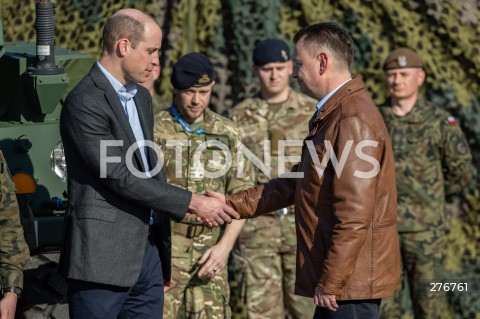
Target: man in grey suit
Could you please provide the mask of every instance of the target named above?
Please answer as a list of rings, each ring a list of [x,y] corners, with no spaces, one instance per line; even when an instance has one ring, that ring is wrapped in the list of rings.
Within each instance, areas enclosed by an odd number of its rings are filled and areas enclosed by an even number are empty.
[[[69,284],[69,296],[70,318],[162,318],[163,293],[170,283],[170,218],[180,222],[189,211],[209,226],[217,226],[239,216],[234,210],[214,199],[192,193],[167,184],[164,172],[159,169],[156,152],[148,147],[153,135],[153,118],[150,94],[146,89],[135,84],[145,82],[154,67],[159,64],[158,51],[160,47],[162,35],[160,28],[153,18],[136,9],[123,9],[111,16],[104,26],[102,55],[82,81],[71,91],[63,107],[60,122],[60,127],[68,170],[68,182],[69,204],[65,217],[65,236],[61,254],[60,267]]]

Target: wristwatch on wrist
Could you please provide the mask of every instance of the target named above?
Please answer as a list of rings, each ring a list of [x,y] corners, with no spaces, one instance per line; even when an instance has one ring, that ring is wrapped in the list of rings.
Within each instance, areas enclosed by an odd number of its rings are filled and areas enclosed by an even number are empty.
[[[18,287],[6,287],[2,289],[2,295],[8,292],[14,293],[17,294],[18,297],[21,297],[22,291],[22,289]]]

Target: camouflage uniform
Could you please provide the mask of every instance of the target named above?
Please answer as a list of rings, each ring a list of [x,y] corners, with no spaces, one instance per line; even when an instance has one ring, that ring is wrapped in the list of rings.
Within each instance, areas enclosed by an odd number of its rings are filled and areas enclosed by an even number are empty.
[[[0,185],[1,189],[0,198],[0,283],[2,288],[13,287],[23,288],[23,268],[29,260],[29,251],[24,239],[23,233],[23,229],[20,224],[19,210],[15,193],[15,186],[8,170],[7,164],[1,150],[0,151]]]
[[[446,224],[444,212],[446,196],[458,193],[467,185],[471,177],[471,156],[466,139],[455,119],[442,109],[420,99],[408,114],[401,117],[394,115],[391,106],[383,105],[379,108],[391,136],[395,160],[398,197],[398,226],[402,257],[403,282],[407,284],[414,309],[415,318],[441,318],[445,302],[443,293],[429,293],[431,282],[440,282],[444,280],[443,265],[446,249],[445,236]],[[381,311],[384,318],[399,318],[408,309],[401,309],[402,291],[398,289],[393,297],[382,301]]]
[[[164,153],[165,160],[164,165],[167,178],[169,183],[199,194],[207,190],[211,190],[222,193],[233,193],[254,186],[251,164],[246,166],[244,178],[237,178],[237,168],[236,151],[239,140],[238,130],[231,121],[207,109],[205,113],[203,129],[205,134],[187,133],[182,127],[172,116],[168,110],[161,111],[155,117],[155,125],[154,134],[155,142],[161,146]],[[223,232],[222,228],[216,227],[210,229],[195,221],[194,214],[183,219],[180,223],[172,222],[172,277],[175,282],[172,287],[165,295],[164,318],[231,318],[229,302],[230,295],[226,267],[209,281],[198,278],[197,273],[200,267],[197,261],[203,256],[206,251],[218,242]],[[206,148],[197,162],[205,166],[206,171],[215,172],[221,170],[227,162],[224,154],[214,142],[221,142],[232,151],[232,165],[228,172],[217,178],[212,178],[204,175],[194,164],[194,154],[196,149],[206,141]],[[182,147],[182,163],[176,162],[176,147],[166,145],[169,140],[184,140],[192,144],[188,147]],[[177,163],[180,169],[180,176],[176,176],[176,170]]]
[[[287,312],[293,318],[312,318],[315,307],[312,299],[294,295],[295,272],[296,262],[296,242],[295,221],[292,207],[248,220],[242,230],[233,251],[232,264],[236,278],[240,285],[240,290],[239,294],[247,306],[248,318],[284,318]],[[232,120],[239,125],[245,146],[264,162],[264,149],[265,141],[271,140],[271,176],[266,175],[256,167],[257,183],[264,183],[284,172],[288,172],[294,163],[286,163],[283,172],[279,171],[278,162],[283,148],[277,141],[282,140],[295,140],[299,141],[300,146],[290,147],[285,147],[285,156],[299,156],[290,160],[296,163],[300,161],[301,147],[301,143],[308,133],[308,122],[314,113],[316,101],[302,94],[297,93],[290,88],[288,100],[280,105],[269,105],[259,97],[248,99],[237,105],[232,111]]]

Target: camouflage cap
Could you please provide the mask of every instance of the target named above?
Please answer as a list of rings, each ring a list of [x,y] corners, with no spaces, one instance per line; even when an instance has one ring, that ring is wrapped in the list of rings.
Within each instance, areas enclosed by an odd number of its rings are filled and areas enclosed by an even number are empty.
[[[383,65],[383,69],[386,70],[401,68],[422,68],[423,65],[420,57],[417,53],[410,49],[402,47],[403,48],[398,48],[392,51],[386,59]]]
[[[201,53],[195,52],[186,54],[182,57],[173,65],[173,69],[171,77],[171,83],[175,89],[184,90],[193,87],[200,87],[208,85],[213,82],[215,78],[213,65],[207,56]]]
[[[253,61],[255,65],[260,66],[270,63],[275,62],[287,62],[290,58],[290,52],[288,45],[284,41],[277,39],[266,39],[256,44],[253,54]]]

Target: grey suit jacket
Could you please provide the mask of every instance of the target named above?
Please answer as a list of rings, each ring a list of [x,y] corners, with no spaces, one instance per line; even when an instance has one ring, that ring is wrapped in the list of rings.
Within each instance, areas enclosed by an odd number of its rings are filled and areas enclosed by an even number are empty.
[[[66,278],[125,287],[130,287],[136,282],[139,276],[146,245],[149,229],[148,223],[151,209],[155,210],[155,223],[152,230],[161,259],[164,279],[171,279],[171,249],[170,218],[179,221],[185,216],[192,196],[190,192],[167,184],[163,169],[156,175],[151,178],[140,178],[129,172],[125,161],[128,149],[136,140],[117,94],[108,80],[95,63],[90,71],[69,94],[63,107],[60,120],[60,130],[64,148],[68,173],[68,206],[65,216],[65,233],[60,262],[60,269]],[[150,93],[140,85],[134,98],[145,139],[151,141],[153,137],[153,117]],[[101,164],[101,141],[120,140],[123,146],[111,146],[103,148],[110,160],[118,157],[119,162],[109,162],[106,166],[106,178],[100,178]],[[140,171],[145,171],[138,148],[132,156],[133,165]],[[148,153],[151,169],[157,165],[156,153],[150,149]]]

